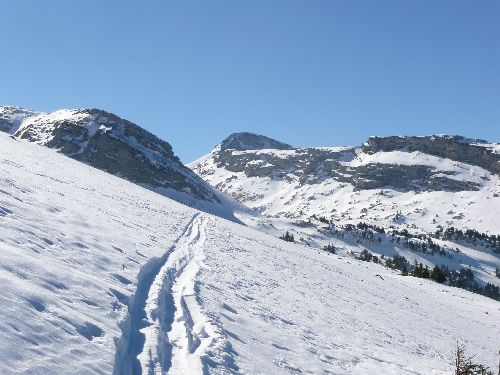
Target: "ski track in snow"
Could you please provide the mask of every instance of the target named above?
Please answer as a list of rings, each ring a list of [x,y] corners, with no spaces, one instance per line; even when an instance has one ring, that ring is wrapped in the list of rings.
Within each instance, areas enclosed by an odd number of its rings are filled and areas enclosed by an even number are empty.
[[[114,373],[123,374],[200,374],[205,372],[206,352],[213,342],[225,340],[218,329],[203,313],[195,292],[195,280],[200,269],[204,256],[203,246],[206,238],[205,234],[208,218],[196,214],[176,243],[164,256],[160,268],[146,265],[146,269],[141,280],[152,280],[146,297],[144,287],[138,286],[137,299],[139,306],[132,307],[130,317],[132,330],[126,354],[120,357],[121,363],[117,363]],[[142,334],[143,348],[136,342]]]
[[[44,148],[0,134],[0,307],[0,374],[122,375],[165,373],[202,373],[206,375],[277,374],[398,375],[404,374],[445,375],[452,373],[454,347],[458,341],[481,363],[494,367],[498,360],[499,305],[497,301],[460,289],[401,275],[380,265],[342,257],[284,241],[247,227],[196,211],[145,189]],[[147,365],[143,371],[141,359]]]

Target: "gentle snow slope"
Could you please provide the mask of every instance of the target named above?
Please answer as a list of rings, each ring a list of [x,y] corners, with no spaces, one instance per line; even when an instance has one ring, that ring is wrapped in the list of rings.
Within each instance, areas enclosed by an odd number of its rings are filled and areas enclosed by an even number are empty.
[[[0,374],[129,374],[152,369],[159,373],[182,374],[212,373],[217,374],[272,374],[293,373],[316,374],[450,374],[453,347],[457,341],[465,343],[478,360],[495,365],[500,326],[500,303],[483,297],[423,280],[399,276],[377,265],[342,259],[282,241],[239,225],[188,208],[157,194],[33,144],[15,140],[0,134],[0,316]]]

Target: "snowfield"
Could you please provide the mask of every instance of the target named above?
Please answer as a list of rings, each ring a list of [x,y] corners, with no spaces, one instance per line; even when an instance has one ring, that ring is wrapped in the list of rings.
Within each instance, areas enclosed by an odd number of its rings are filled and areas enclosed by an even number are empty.
[[[48,149],[0,134],[0,316],[0,374],[388,374],[452,374],[453,347],[460,341],[477,360],[494,367],[498,359],[500,324],[500,303],[488,298],[421,279],[401,276],[379,265],[336,256],[307,247],[288,243],[250,228],[189,208],[143,188],[73,160]]]
[[[392,257],[396,254],[403,256],[411,262],[417,261],[429,266],[447,266],[450,270],[471,269],[478,284],[484,286],[487,282],[499,286],[500,279],[495,276],[495,269],[500,266],[500,257],[492,249],[476,244],[457,241],[436,241],[452,255],[452,259],[436,254],[417,252],[388,241],[390,237],[380,236],[381,243],[366,243],[357,238],[337,238],[318,217],[332,221],[337,228],[347,224],[366,223],[383,227],[387,231],[394,228],[414,234],[434,234],[437,229],[455,227],[463,230],[472,229],[492,235],[500,234],[499,220],[500,204],[500,176],[480,167],[416,151],[412,152],[397,150],[370,154],[363,152],[361,148],[331,147],[292,149],[273,149],[223,150],[224,141],[209,154],[189,164],[192,169],[213,186],[236,199],[243,204],[262,213],[261,217],[242,215],[241,220],[247,225],[277,237],[288,231],[293,234],[297,242],[317,248],[329,245],[335,246],[337,254],[351,256],[359,253],[364,249],[377,256]],[[352,183],[356,178],[351,176],[351,182],[339,179],[340,172],[327,172],[328,161],[335,161],[349,169],[372,165],[379,166],[379,174],[393,167],[420,167],[433,171],[436,177],[474,185],[475,189],[454,191],[444,188],[440,190],[423,189],[418,191],[391,186],[390,181],[382,188],[356,188]],[[328,156],[318,157],[318,151],[326,152]],[[495,144],[480,144],[489,148]],[[227,139],[242,136],[237,134]],[[307,182],[306,176],[312,180]]]

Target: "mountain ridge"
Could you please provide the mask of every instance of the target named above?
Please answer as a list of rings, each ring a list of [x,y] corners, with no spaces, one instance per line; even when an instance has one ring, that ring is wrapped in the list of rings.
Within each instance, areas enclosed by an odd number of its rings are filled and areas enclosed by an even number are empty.
[[[484,140],[476,139],[471,139],[458,135],[433,135],[431,136],[409,136],[399,137],[395,136],[383,137],[370,137],[362,146],[363,151],[369,153],[375,153],[381,151],[386,151],[405,150],[409,152],[417,151],[432,155],[483,167],[493,173],[500,174],[500,144],[490,143]]]
[[[311,147],[307,148],[243,150],[214,148],[211,153],[189,165],[192,169],[213,186],[262,214],[263,220],[248,220],[247,224],[278,237],[288,232],[294,236],[296,242],[315,248],[333,248],[338,255],[361,257],[361,251],[367,251],[380,259],[403,255],[411,262],[418,261],[430,267],[444,266],[452,270],[470,270],[479,284],[500,284],[494,269],[500,266],[500,237],[498,231],[498,213],[500,209],[500,176],[496,171],[496,164],[500,159],[500,145],[458,136],[436,135],[426,136],[373,137],[359,147]],[[475,233],[491,240],[483,245],[477,240],[465,241],[441,234],[441,233]],[[433,243],[433,250],[427,247],[427,243]],[[460,151],[465,147],[471,151]]]
[[[187,205],[196,207],[202,210],[216,213],[231,220],[236,220],[233,211],[244,208],[214,189],[180,162],[179,158],[174,153],[171,145],[148,131],[135,124],[112,113],[98,109],[65,109],[47,113],[11,106],[0,106],[0,130],[20,139],[51,148],[69,157],[135,183]]]

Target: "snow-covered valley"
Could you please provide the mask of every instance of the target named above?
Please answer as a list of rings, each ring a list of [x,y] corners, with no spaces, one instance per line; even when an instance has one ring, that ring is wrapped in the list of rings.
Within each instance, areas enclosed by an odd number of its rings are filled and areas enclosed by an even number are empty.
[[[451,374],[454,346],[460,341],[483,363],[494,366],[497,360],[500,307],[497,301],[463,290],[412,277],[405,277],[380,265],[337,256],[314,248],[286,242],[256,230],[182,205],[163,196],[34,144],[0,134],[0,275],[1,281],[0,374],[137,374],[141,373],[196,374],[200,373],[221,374]]]

